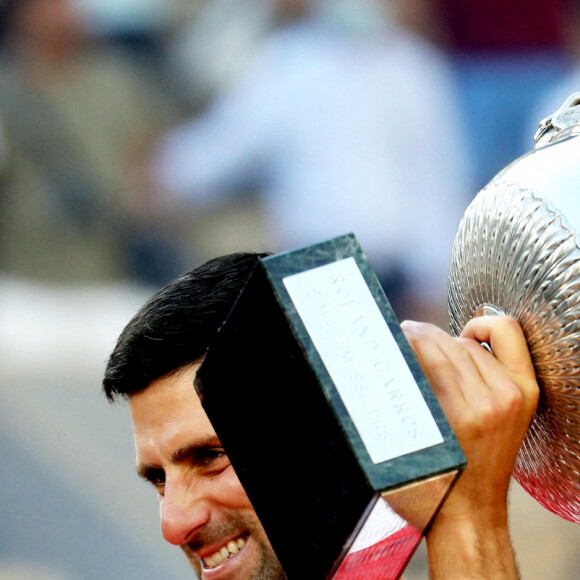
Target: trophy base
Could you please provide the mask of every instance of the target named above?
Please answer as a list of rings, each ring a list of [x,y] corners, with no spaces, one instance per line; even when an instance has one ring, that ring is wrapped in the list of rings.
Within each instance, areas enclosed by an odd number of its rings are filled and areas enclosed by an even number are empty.
[[[397,578],[416,548],[424,531],[466,462],[462,452],[402,332],[378,282],[354,236],[346,236],[302,250],[265,258],[257,267],[197,372],[196,385],[203,405],[262,524],[288,578],[301,580]]]
[[[455,470],[448,473],[410,484],[399,489],[382,493],[376,504],[335,575],[333,580],[396,580],[400,577],[421,541],[424,532],[448,493],[459,472]]]

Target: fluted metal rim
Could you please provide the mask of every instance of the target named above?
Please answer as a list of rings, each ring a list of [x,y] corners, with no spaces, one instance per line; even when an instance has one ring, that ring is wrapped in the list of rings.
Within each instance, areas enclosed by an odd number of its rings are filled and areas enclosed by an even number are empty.
[[[495,181],[479,193],[467,210],[457,232],[452,253],[449,278],[449,310],[451,331],[457,335],[480,308],[490,306],[515,318],[521,325],[527,340],[541,388],[540,403],[517,459],[513,476],[529,493],[548,509],[568,520],[580,523],[580,250],[576,234],[566,219],[551,202],[535,195],[532,189],[513,183],[507,179]]]

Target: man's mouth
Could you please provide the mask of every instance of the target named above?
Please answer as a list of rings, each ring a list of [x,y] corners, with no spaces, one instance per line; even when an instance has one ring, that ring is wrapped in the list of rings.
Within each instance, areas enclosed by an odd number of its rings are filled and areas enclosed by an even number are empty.
[[[247,535],[243,535],[228,542],[218,550],[209,556],[202,559],[203,563],[205,569],[212,569],[218,566],[226,560],[236,554],[246,545]]]

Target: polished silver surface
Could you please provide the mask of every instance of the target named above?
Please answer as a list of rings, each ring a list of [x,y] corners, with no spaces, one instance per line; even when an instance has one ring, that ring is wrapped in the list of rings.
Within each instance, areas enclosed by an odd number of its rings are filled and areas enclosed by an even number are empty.
[[[505,313],[517,319],[524,330],[541,387],[540,403],[517,460],[514,478],[545,507],[570,521],[580,523],[580,93],[574,93],[556,113],[542,122],[536,136],[536,148],[505,168],[477,195],[467,210],[459,226],[452,253],[449,280],[449,310],[452,333],[459,334],[466,323],[477,314]]]

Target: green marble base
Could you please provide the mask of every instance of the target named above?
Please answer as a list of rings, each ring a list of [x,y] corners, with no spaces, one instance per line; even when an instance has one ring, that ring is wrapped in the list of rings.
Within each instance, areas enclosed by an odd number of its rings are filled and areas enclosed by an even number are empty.
[[[462,452],[398,324],[379,283],[354,235],[348,235],[314,246],[265,258],[257,267],[200,368],[196,385],[206,410],[261,521],[289,579],[365,578],[343,567],[348,552],[377,502],[385,501],[417,531],[422,533],[466,463]],[[397,577],[396,571],[376,578]]]

